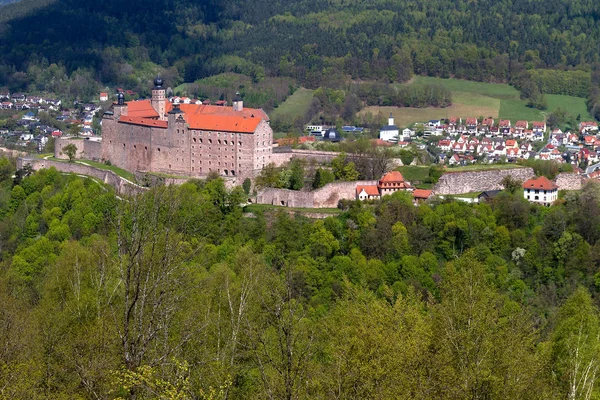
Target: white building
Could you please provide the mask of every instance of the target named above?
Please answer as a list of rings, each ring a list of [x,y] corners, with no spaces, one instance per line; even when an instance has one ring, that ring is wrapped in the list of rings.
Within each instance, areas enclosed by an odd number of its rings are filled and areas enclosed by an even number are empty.
[[[380,133],[380,139],[385,141],[392,142],[398,142],[399,138],[399,129],[394,123],[394,119],[392,114],[390,112],[390,116],[388,120],[388,125],[381,128]]]
[[[555,201],[557,200],[558,192],[558,186],[547,178],[541,175],[539,178],[531,179],[523,183],[524,194],[524,198],[530,202],[540,204],[547,206],[551,205]]]

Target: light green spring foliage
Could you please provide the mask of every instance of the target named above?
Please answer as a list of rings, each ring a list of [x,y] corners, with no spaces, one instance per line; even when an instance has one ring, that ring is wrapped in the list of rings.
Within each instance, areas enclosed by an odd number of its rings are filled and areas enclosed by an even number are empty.
[[[411,200],[401,193],[370,204],[350,203],[345,213],[318,221],[285,213],[257,212],[253,218],[244,218],[239,204],[247,199],[241,188],[228,190],[221,180],[193,181],[177,187],[162,187],[135,197],[118,197],[93,180],[61,175],[54,170],[44,170],[14,181],[11,173],[0,184],[0,244],[0,305],[0,398],[67,399],[309,398],[438,399],[594,399],[597,395],[599,318],[594,299],[596,293],[598,236],[593,222],[600,214],[592,187],[550,210],[529,206],[517,195],[500,196],[491,204],[471,205],[446,201],[413,207]]]

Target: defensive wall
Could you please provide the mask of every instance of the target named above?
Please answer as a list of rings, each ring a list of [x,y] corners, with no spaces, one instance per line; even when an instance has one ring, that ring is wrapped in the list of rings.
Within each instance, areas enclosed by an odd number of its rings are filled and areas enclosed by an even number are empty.
[[[65,173],[72,173],[78,175],[90,176],[98,179],[105,183],[114,187],[117,193],[122,194],[135,194],[143,192],[149,189],[131,182],[108,170],[102,170],[91,166],[78,163],[68,163],[50,160],[34,158],[19,158],[17,161],[17,168],[21,169],[29,163],[34,171],[46,168],[54,167],[59,171]]]
[[[259,191],[256,197],[256,203],[303,208],[337,208],[339,200],[354,200],[356,197],[356,189],[357,185],[376,185],[378,181],[355,181],[353,182],[336,182],[330,183],[319,189],[312,191],[297,191],[285,189],[281,189],[267,188]]]
[[[78,138],[67,137],[63,138],[55,138],[55,158],[64,159],[68,159],[68,156],[64,153],[62,149],[69,144],[73,144],[77,149],[75,156],[75,158],[82,159],[87,159],[97,161],[102,160],[102,142],[99,140],[92,140],[85,138]]]
[[[518,180],[523,182],[535,176],[533,168],[515,168],[513,169],[498,169],[483,171],[461,172],[447,172],[442,175],[439,180],[434,186],[433,191],[439,195],[447,195],[486,191],[489,190],[498,190],[503,189],[501,182],[504,177],[509,175]]]

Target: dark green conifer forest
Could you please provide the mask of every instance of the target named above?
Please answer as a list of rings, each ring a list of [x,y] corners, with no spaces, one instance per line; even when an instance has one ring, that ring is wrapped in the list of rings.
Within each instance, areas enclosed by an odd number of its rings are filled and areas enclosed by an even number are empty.
[[[343,213],[316,221],[280,210],[245,214],[239,205],[247,196],[240,187],[229,191],[220,179],[156,188],[136,196],[119,196],[93,179],[61,174],[54,169],[16,174],[10,159],[0,159],[0,337],[0,397],[36,399],[261,399],[346,399],[535,399],[594,398],[598,396],[597,371],[600,360],[600,324],[597,298],[600,288],[598,249],[600,245],[600,186],[591,183],[580,192],[567,193],[559,203],[549,208],[528,204],[519,192],[499,195],[492,203],[472,204],[440,200],[414,207],[410,197],[400,192],[373,203],[351,203]]]

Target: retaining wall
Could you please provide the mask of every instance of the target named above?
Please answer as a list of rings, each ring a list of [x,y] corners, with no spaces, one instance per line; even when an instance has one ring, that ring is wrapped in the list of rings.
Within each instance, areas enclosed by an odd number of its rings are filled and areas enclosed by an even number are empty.
[[[556,183],[559,187],[559,190],[581,190],[583,186],[585,179],[584,177],[575,173],[559,173],[556,179]]]
[[[130,195],[140,193],[149,189],[142,187],[123,178],[111,171],[103,170],[90,166],[77,163],[68,163],[44,159],[28,158],[19,158],[17,161],[17,168],[21,170],[25,164],[30,164],[33,170],[37,170],[47,168],[54,167],[61,172],[94,177],[114,187],[117,193]]]
[[[337,208],[339,200],[352,200],[356,198],[356,189],[357,185],[375,185],[378,181],[356,181],[352,182],[336,182],[330,183],[314,191],[296,191],[285,189],[279,189],[269,188],[261,190],[256,197],[256,203],[303,208]]]
[[[523,182],[535,176],[532,168],[515,168],[513,169],[500,169],[483,171],[463,172],[448,172],[442,175],[439,181],[434,186],[433,191],[437,194],[442,195],[459,194],[484,191],[489,190],[498,190],[503,189],[501,182],[504,177],[508,175]]]

